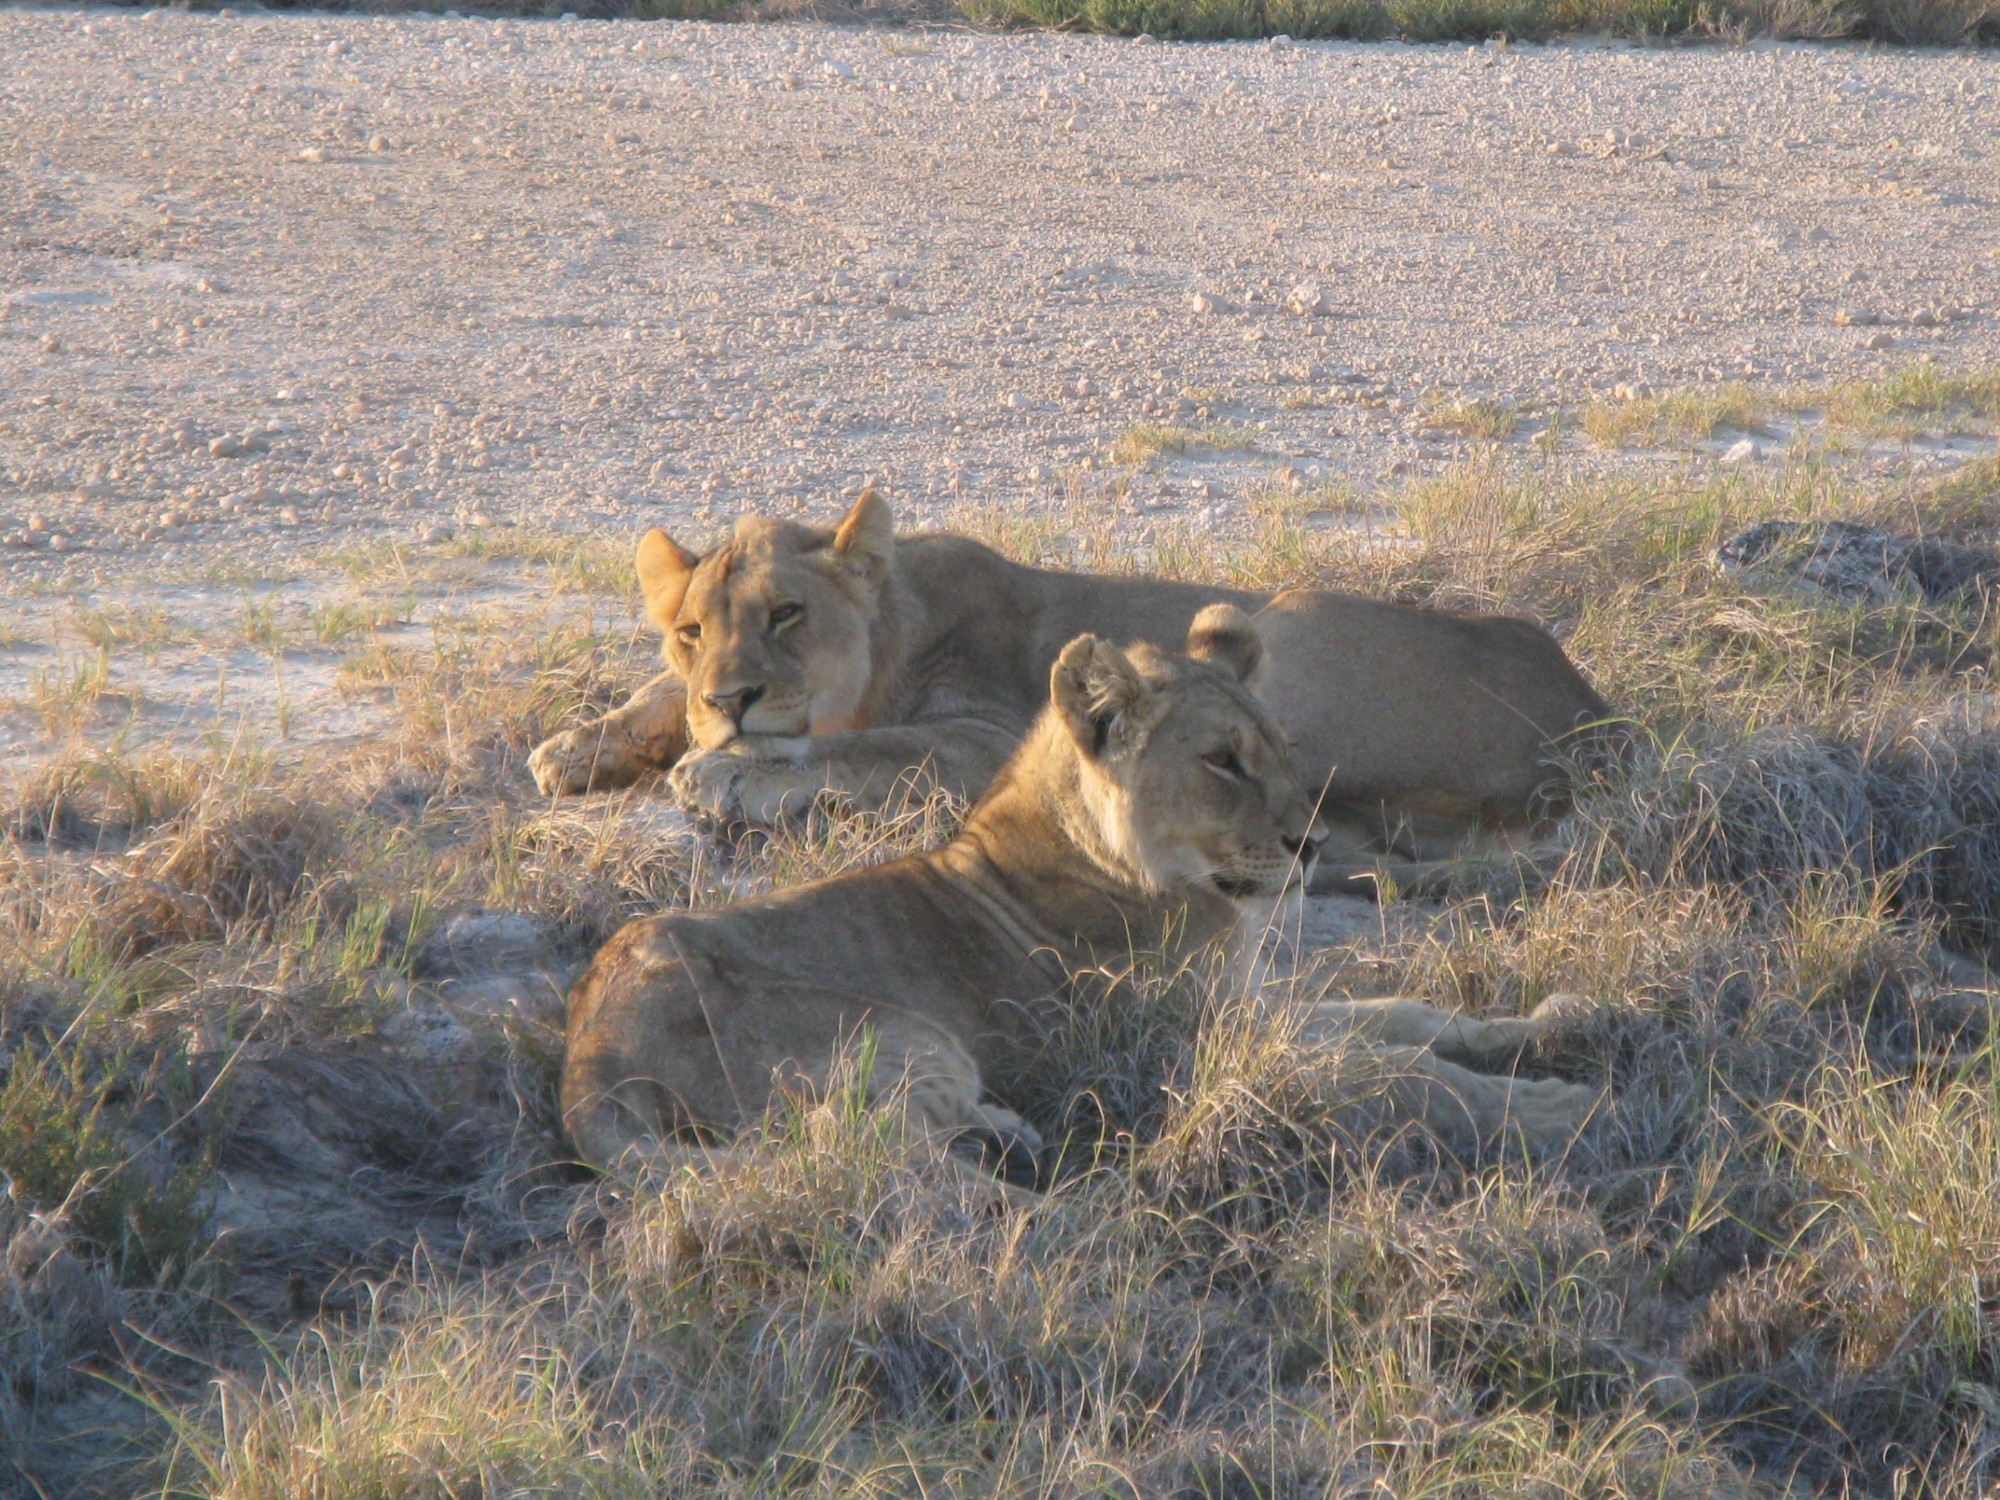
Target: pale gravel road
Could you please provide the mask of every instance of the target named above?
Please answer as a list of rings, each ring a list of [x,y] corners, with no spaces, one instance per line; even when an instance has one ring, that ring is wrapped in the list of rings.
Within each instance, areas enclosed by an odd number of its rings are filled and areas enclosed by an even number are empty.
[[[1227,528],[1257,468],[1286,462],[1364,484],[1450,458],[1415,406],[1436,390],[1517,400],[1724,378],[1827,380],[1932,357],[1956,367],[2000,364],[2000,57],[1793,46],[1732,50],[1164,44],[1041,35],[886,34],[807,27],[99,12],[0,12],[0,536],[0,581],[79,587],[132,569],[189,579],[220,552],[303,558],[352,533],[410,535],[471,518],[626,531],[658,519],[691,533],[745,505],[821,509],[868,473],[885,475],[912,522],[959,498],[1033,505],[1062,470],[1144,419],[1265,425],[1257,454],[1141,477],[1131,507]],[[1316,283],[1327,311],[1302,317],[1283,305],[1295,285]],[[250,436],[247,456],[210,457],[210,439]],[[1933,329],[1910,320],[1942,305],[1960,315]],[[1883,320],[1841,327],[1840,308]]]

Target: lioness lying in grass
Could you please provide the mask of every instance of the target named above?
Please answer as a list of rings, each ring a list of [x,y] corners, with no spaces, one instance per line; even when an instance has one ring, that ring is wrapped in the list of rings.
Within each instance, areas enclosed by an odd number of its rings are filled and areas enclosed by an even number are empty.
[[[1023,567],[960,535],[895,536],[887,502],[866,493],[833,532],[753,517],[740,520],[731,541],[700,558],[653,530],[638,546],[638,575],[671,668],[611,715],[543,742],[529,764],[545,794],[630,782],[647,769],[671,766],[674,792],[691,809],[730,822],[770,825],[830,790],[857,807],[877,806],[915,772],[970,800],[990,783],[1042,705],[1042,684],[1062,644],[1084,631],[1122,640],[1179,640],[1203,605],[1223,600],[1258,615],[1267,660],[1258,689],[1293,742],[1299,771],[1320,798],[1329,833],[1321,868],[1328,884],[1391,862],[1452,858],[1475,836],[1524,831],[1562,806],[1556,746],[1608,710],[1546,631],[1518,618],[1463,616],[1332,592],[1300,590],[1267,596],[1159,579],[1072,574]]]
[[[907,1085],[907,1119],[918,1134],[981,1132],[1033,1150],[1034,1135],[1016,1114],[985,1100],[985,1081],[1020,1063],[1073,998],[1074,977],[1120,955],[1222,941],[1249,955],[1277,906],[1296,901],[1327,834],[1292,766],[1280,727],[1246,687],[1264,651],[1255,625],[1234,606],[1218,605],[1196,616],[1185,657],[1081,635],[1063,648],[1050,673],[1049,704],[956,838],[943,848],[714,910],[662,915],[629,923],[602,948],[571,994],[561,1108],[579,1153],[598,1165],[651,1156],[689,1128],[731,1129],[764,1112],[778,1089],[823,1089],[840,1049],[865,1029],[874,1037],[872,1091]],[[1558,1081],[1486,1076],[1461,1065],[1503,1059],[1543,1029],[1547,1015],[1482,1023],[1406,999],[1319,1004],[1304,1020],[1307,1040],[1339,1036],[1374,1044],[1394,1068],[1393,1105],[1454,1140],[1512,1130],[1541,1145],[1572,1133],[1594,1105],[1595,1090]]]

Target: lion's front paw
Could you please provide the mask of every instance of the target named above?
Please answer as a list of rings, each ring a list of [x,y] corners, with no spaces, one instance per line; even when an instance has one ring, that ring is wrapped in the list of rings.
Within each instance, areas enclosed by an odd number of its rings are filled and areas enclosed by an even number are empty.
[[[564,731],[540,743],[529,756],[528,769],[542,795],[550,797],[581,794],[596,786],[606,786],[632,779],[625,766],[626,752],[624,738],[597,723]]]
[[[678,762],[669,775],[669,784],[677,800],[687,811],[722,823],[772,827],[788,816],[802,816],[824,789],[823,778],[813,767],[762,757],[739,741],[716,751],[695,751]]]
[[[967,1130],[968,1138],[979,1147],[987,1168],[1015,1187],[1033,1188],[1039,1177],[1038,1157],[1044,1146],[1042,1135],[1014,1111],[992,1104],[974,1105],[973,1116],[980,1122]]]

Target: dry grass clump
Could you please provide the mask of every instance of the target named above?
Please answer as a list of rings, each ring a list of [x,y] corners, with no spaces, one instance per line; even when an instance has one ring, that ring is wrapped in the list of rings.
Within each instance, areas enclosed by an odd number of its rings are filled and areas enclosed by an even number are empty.
[[[342,893],[331,883],[344,874],[338,855],[346,853],[338,822],[324,805],[294,793],[260,794],[229,782],[208,785],[192,806],[125,851],[99,920],[110,955],[139,955],[159,947],[215,939],[234,932],[267,934],[315,884],[331,915],[340,912]]]
[[[1862,28],[1863,11],[1848,0],[1728,0],[1724,3],[1700,5],[1696,13],[1695,30],[1738,46],[1756,38],[1815,40],[1827,40],[1856,34]]]
[[[596,1410],[571,1352],[556,1346],[546,1309],[530,1297],[510,1307],[448,1292],[373,1298],[355,1329],[307,1336],[277,1355],[262,1379],[237,1377],[221,1383],[217,1402],[223,1438],[184,1420],[167,1493],[207,1495],[219,1500],[294,1500],[298,1497],[543,1494],[585,1497],[638,1496],[637,1476],[596,1440]]]
[[[518,632],[504,618],[474,617],[437,622],[428,649],[373,646],[343,664],[342,681],[350,694],[379,696],[393,705],[397,729],[391,744],[405,763],[432,773],[448,790],[485,789],[515,776],[539,739],[570,722],[606,711],[637,672],[657,670],[657,644],[628,631],[607,639],[588,621]]]
[[[1987,371],[1969,375],[1950,375],[1931,362],[1923,362],[1879,380],[1848,382],[1834,387],[1826,396],[1823,410],[1828,421],[1844,426],[1878,428],[1886,424],[1906,424],[1958,414],[1988,423],[2000,416],[2000,372]]]
[[[1430,427],[1481,441],[1495,442],[1505,439],[1517,425],[1518,414],[1513,408],[1489,401],[1459,399],[1435,404],[1426,409],[1423,420]]]
[[[1233,428],[1215,426],[1193,429],[1178,425],[1144,423],[1128,427],[1110,447],[1107,455],[1113,463],[1133,465],[1149,463],[1164,454],[1182,454],[1192,447],[1221,451],[1246,451],[1254,448],[1262,433],[1261,427]]]
[[[1748,1442],[1777,1452],[1805,1452],[1807,1473],[1885,1476],[1900,1470],[1911,1487],[1935,1494],[1972,1493],[1989,1483],[2000,1441],[1994,1397],[2000,1362],[1991,1316],[1991,1283],[2000,1249],[1991,1185],[1998,1166],[1991,1050],[1969,1061],[1907,1073],[1854,1063],[1830,1066],[1805,1098],[1771,1111],[1772,1140],[1798,1172],[1800,1197],[1769,1260],[1748,1267],[1715,1291],[1690,1337],[1689,1363],[1717,1414],[1741,1422]]]
[[[19,1200],[28,1196],[16,1186],[0,1197],[0,1326],[7,1331],[0,1338],[0,1442],[24,1452],[37,1440],[35,1408],[69,1394],[81,1378],[78,1363],[113,1350],[112,1331],[125,1309],[123,1299],[106,1268],[79,1246],[60,1212],[35,1211]]]
[[[1846,381],[1832,386],[1763,391],[1738,383],[1674,390],[1661,395],[1590,403],[1583,415],[1583,430],[1600,446],[1608,448],[1670,444],[1693,446],[1727,430],[1767,436],[1772,418],[1787,413],[1869,436],[1916,436],[1933,426],[1971,432],[1988,431],[2000,410],[2000,373],[1985,371],[1953,374],[1925,360],[1876,379]],[[1791,31],[1811,28],[1814,8],[1800,0],[1795,20],[1757,23],[1762,30]]]
[[[1989,40],[2000,27],[2000,10],[1989,0],[1871,0],[1863,9],[1863,23],[1857,30],[1897,44],[1921,46],[1955,46]]]
[[[6,817],[6,832],[17,840],[86,849],[115,848],[190,804],[198,786],[187,761],[165,756],[137,759],[85,752],[32,768],[18,788]]]
[[[1732,743],[1681,744],[1655,756],[1645,754],[1606,804],[1594,806],[1610,873],[1686,883],[1727,883],[1778,896],[1789,895],[1812,876],[1838,874],[1875,881],[1898,902],[1946,920],[1960,941],[1982,946],[2000,938],[2000,727],[1990,723],[1869,725],[1882,739],[1860,733],[1824,738],[1791,728],[1746,735]]]
[[[685,822],[619,816],[620,809],[590,809],[572,805],[553,808],[503,808],[493,813],[485,848],[469,851],[468,863],[483,873],[487,905],[534,912],[576,950],[586,951],[607,938],[624,921],[662,907],[687,904],[695,839]]]
[[[1611,403],[1597,402],[1585,409],[1583,429],[1597,445],[1608,448],[1669,443],[1690,444],[1712,437],[1719,429],[1730,428],[1753,434],[1762,432],[1767,407],[1764,399],[1746,385],[1732,383],[1717,387],[1679,391],[1660,396]]]
[[[1431,1370],[1448,1369],[1469,1383],[1490,1380],[1537,1392],[1555,1411],[1577,1414],[1617,1410],[1643,1392],[1654,1406],[1669,1411],[1693,1400],[1686,1383],[1658,1371],[1627,1337],[1649,1312],[1645,1268],[1628,1243],[1607,1237],[1595,1213],[1560,1189],[1522,1177],[1494,1174],[1442,1209],[1366,1182],[1297,1245],[1282,1278],[1306,1326],[1331,1345],[1379,1343],[1390,1328],[1404,1328],[1403,1355]],[[1351,1368],[1332,1373],[1335,1380],[1363,1384]]]

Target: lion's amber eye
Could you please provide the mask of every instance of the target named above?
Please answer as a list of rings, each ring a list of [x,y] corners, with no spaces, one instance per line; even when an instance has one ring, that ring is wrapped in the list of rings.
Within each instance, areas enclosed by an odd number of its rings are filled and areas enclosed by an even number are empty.
[[[677,626],[676,631],[677,638],[684,644],[691,647],[698,643],[701,637],[701,626],[694,621]]]
[[[802,606],[792,603],[777,605],[770,612],[769,622],[772,629],[777,629],[798,619],[803,613]]]

